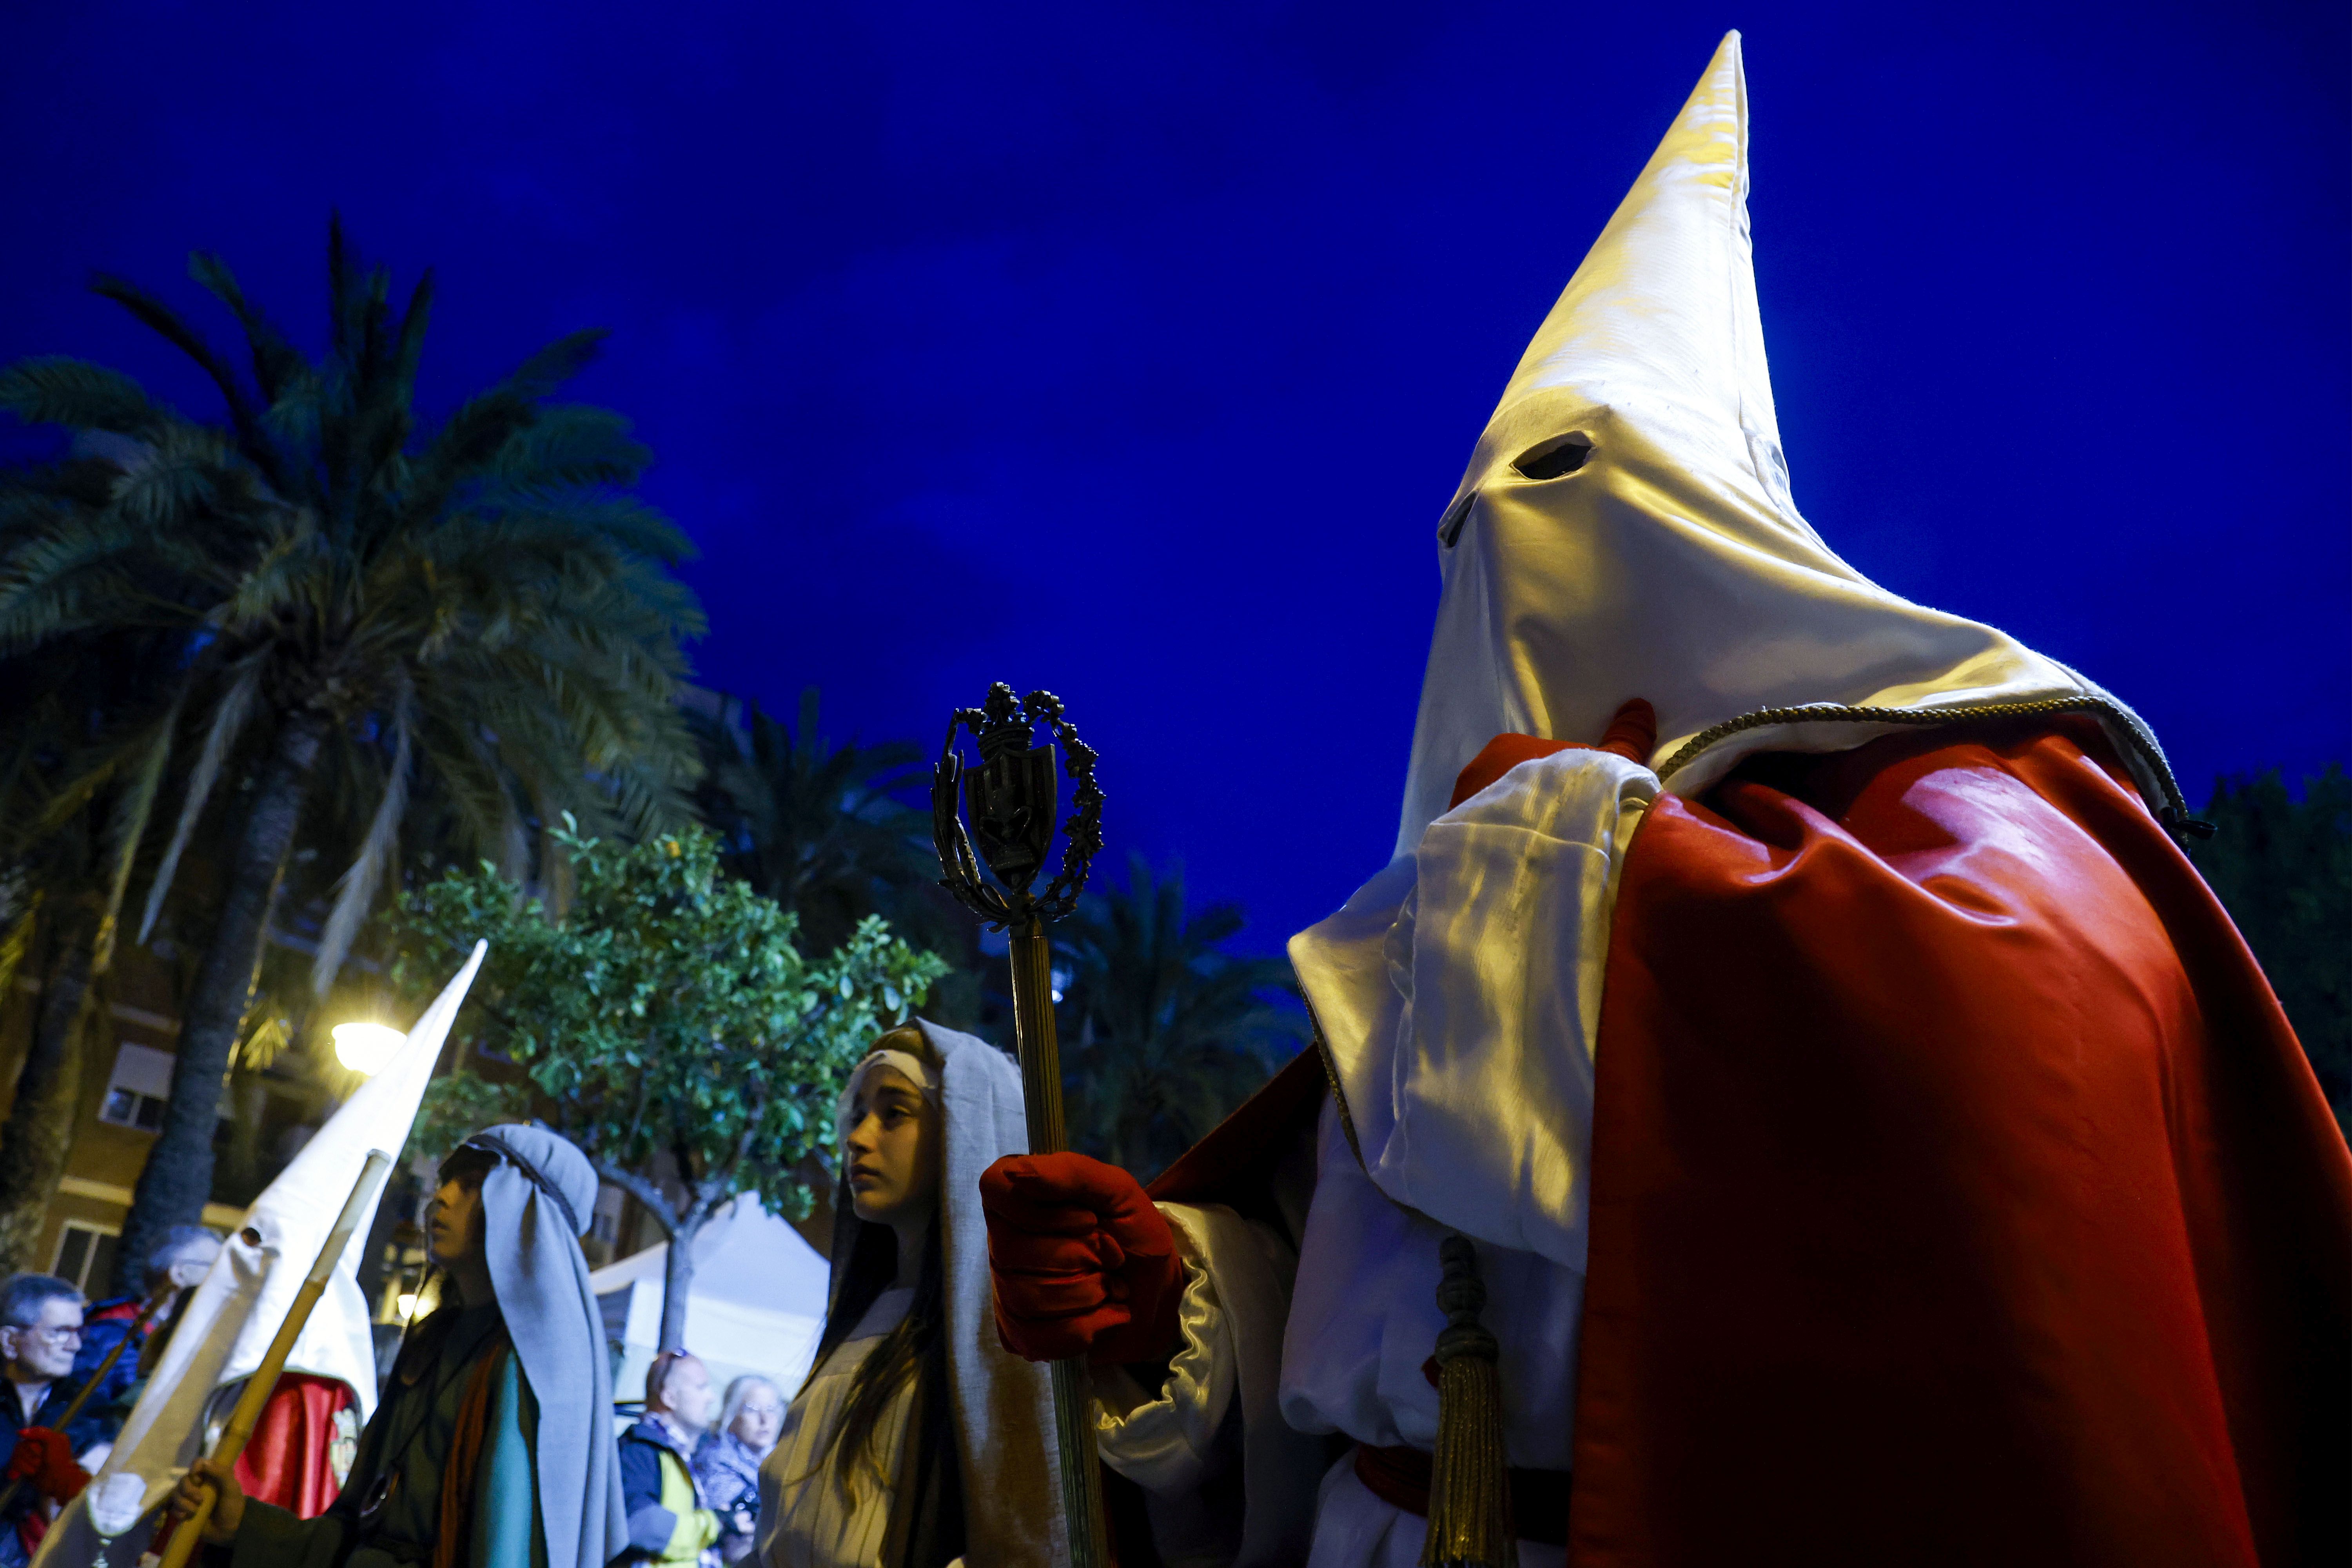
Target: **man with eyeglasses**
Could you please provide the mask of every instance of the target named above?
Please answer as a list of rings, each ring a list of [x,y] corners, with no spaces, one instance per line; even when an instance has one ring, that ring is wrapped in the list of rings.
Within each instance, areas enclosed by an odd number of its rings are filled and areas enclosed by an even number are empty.
[[[88,1479],[73,1456],[101,1436],[96,1416],[80,1418],[63,1435],[54,1428],[79,1386],[69,1377],[80,1345],[85,1301],[80,1292],[66,1279],[28,1273],[13,1276],[0,1289],[0,1482],[24,1480],[0,1521],[0,1568],[18,1568],[28,1562],[58,1505],[77,1496]]]

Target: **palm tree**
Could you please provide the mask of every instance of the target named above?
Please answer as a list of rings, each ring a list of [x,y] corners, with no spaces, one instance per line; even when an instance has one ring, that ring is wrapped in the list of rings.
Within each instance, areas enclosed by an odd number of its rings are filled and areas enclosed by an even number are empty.
[[[1181,864],[1157,879],[1140,856],[1133,856],[1128,889],[1087,896],[1072,917],[1054,929],[1058,955],[1066,967],[1058,1017],[1071,1146],[1120,1165],[1147,1181],[1221,1120],[1300,1047],[1304,1018],[1268,999],[1297,992],[1286,963],[1221,952],[1244,923],[1239,906],[1221,902],[1187,916]]]
[[[81,638],[105,646],[54,650],[53,657],[0,661],[0,989],[9,989],[25,970],[38,974],[38,1000],[0,1141],[0,1270],[34,1267],[32,1249],[66,1166],[92,1031],[113,955],[119,915],[161,786],[169,747],[158,743],[174,716],[156,710],[149,691],[169,675],[156,664],[154,639]]]
[[[195,1218],[208,1193],[219,1087],[247,1009],[278,889],[306,816],[320,794],[373,802],[319,939],[313,985],[331,984],[394,864],[414,788],[435,791],[467,845],[520,872],[531,826],[568,808],[586,820],[642,827],[679,812],[692,751],[671,700],[700,612],[669,570],[690,552],[676,527],[628,494],[649,458],[613,412],[547,400],[592,357],[601,332],[565,336],[429,429],[412,407],[433,287],[429,272],[397,310],[384,269],[362,270],[336,223],[329,230],[330,336],[326,353],[311,361],[251,305],[219,258],[198,253],[190,272],[237,318],[252,372],[249,384],[170,306],[124,279],[92,284],[198,363],[225,399],[225,423],[203,425],[151,398],[130,376],[77,359],[33,358],[0,370],[0,406],[26,420],[102,434],[117,468],[102,506],[59,508],[0,558],[0,655],[89,631],[138,627],[178,637],[173,701],[195,742],[174,827],[144,901],[143,941],[192,837],[210,816],[225,867],[219,906],[184,1008],[173,1091],[120,1247],[128,1272],[166,1226]]]
[[[819,731],[819,691],[812,686],[802,692],[797,726],[789,728],[752,704],[742,728],[722,718],[695,717],[706,769],[696,804],[703,819],[719,834],[728,868],[761,893],[800,915],[803,939],[814,952],[836,947],[865,916],[878,913],[900,924],[911,890],[929,888],[940,875],[929,842],[929,817],[897,796],[915,782],[921,752],[907,742],[836,744]]]

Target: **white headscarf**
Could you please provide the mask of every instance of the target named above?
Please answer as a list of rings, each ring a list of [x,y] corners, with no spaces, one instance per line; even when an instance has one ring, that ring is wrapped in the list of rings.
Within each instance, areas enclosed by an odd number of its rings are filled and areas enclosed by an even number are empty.
[[[920,1092],[924,1100],[936,1106],[940,1101],[940,1089],[923,1061],[908,1052],[887,1048],[872,1051],[853,1068],[837,1100],[835,1120],[835,1147],[845,1143],[853,1124],[852,1113],[856,1097],[871,1072],[885,1067],[898,1072]]]
[[[1396,853],[1409,853],[1447,804],[1457,773],[1497,733],[1513,731],[1567,741],[1597,742],[1618,704],[1639,696],[1656,707],[1660,743],[1652,759],[1676,792],[1697,794],[1754,750],[1843,750],[1895,727],[1829,713],[1794,716],[1718,735],[1715,728],[1763,711],[1807,705],[1940,710],[1981,704],[2074,700],[2096,707],[2154,807],[2181,804],[2147,728],[2088,680],[1991,627],[1911,603],[1870,582],[1832,551],[1794,507],[1781,450],[1757,306],[1748,216],[1748,114],[1738,34],[1727,34],[1697,87],[1530,343],[1477,445],[1440,530],[1444,586],[1417,721]],[[1590,448],[1580,466],[1547,478],[1544,458],[1566,446]]]

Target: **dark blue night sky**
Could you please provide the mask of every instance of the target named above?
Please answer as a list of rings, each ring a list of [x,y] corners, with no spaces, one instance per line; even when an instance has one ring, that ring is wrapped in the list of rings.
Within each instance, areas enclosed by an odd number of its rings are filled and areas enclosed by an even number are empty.
[[[1730,26],[1747,34],[1760,296],[1797,500],[1835,549],[1899,593],[1998,625],[2107,685],[2151,721],[2197,801],[2221,771],[2315,768],[2352,752],[2352,119],[2345,10],[2324,5],[1636,5],[1190,4],[1146,5],[115,4],[13,6],[0,58],[7,243],[0,247],[0,357],[64,351],[117,363],[194,410],[213,407],[194,375],[82,284],[102,267],[195,302],[185,252],[217,248],[275,313],[318,340],[328,210],[404,282],[430,264],[441,287],[425,385],[438,409],[566,329],[605,324],[615,335],[580,393],[628,413],[660,457],[648,490],[696,539],[711,635],[694,650],[699,679],[787,710],[803,684],[823,686],[832,730],[935,743],[948,710],[1000,679],[1055,689],[1104,756],[1111,850],[1186,858],[1196,897],[1243,900],[1265,946],[1334,907],[1389,851],[1437,580],[1433,526],[1521,348]]]

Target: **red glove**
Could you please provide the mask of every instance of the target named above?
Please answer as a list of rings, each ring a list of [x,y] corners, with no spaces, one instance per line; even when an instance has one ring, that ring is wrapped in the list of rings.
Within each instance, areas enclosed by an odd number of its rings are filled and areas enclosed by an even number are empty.
[[[1620,706],[1601,742],[1591,746],[1508,732],[1497,735],[1459,773],[1449,805],[1449,810],[1491,785],[1518,763],[1568,750],[1595,750],[1612,752],[1635,763],[1645,763],[1656,742],[1656,718],[1651,703],[1636,697]]]
[[[999,1339],[1007,1350],[1034,1363],[1083,1356],[1099,1366],[1153,1360],[1171,1353],[1181,1341],[1177,1317],[1184,1282],[1172,1233],[1139,1184],[1125,1171],[1077,1153],[1001,1157],[981,1176],[980,1190],[987,1226]]]
[[[61,1431],[30,1426],[18,1431],[15,1448],[0,1479],[29,1481],[42,1494],[60,1503],[71,1500],[82,1491],[90,1478],[76,1461],[71,1445]]]

